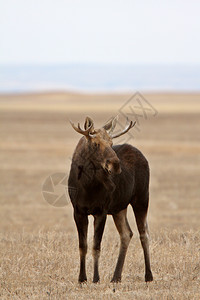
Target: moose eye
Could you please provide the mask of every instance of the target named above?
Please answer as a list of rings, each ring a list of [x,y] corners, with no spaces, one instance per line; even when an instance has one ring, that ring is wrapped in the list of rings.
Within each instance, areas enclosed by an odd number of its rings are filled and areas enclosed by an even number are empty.
[[[99,144],[95,142],[94,145],[95,148],[98,149],[100,145]]]

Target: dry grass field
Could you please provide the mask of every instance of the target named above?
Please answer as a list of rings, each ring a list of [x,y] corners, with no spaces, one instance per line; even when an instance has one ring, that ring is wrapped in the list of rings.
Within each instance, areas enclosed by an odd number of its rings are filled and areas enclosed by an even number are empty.
[[[149,94],[145,95],[148,117],[142,110],[138,111],[139,117],[139,131],[134,129],[134,137],[128,141],[141,150],[148,159],[151,170],[149,221],[151,240],[151,258],[154,281],[148,284],[144,283],[144,264],[143,255],[133,214],[129,207],[128,218],[134,234],[129,247],[123,273],[122,282],[118,284],[111,284],[110,280],[113,273],[118,253],[119,237],[111,217],[108,217],[103,238],[100,265],[101,283],[92,284],[92,217],[90,217],[89,234],[89,249],[87,257],[87,265],[88,283],[81,286],[77,283],[79,267],[78,241],[70,203],[64,207],[55,207],[48,204],[43,198],[41,191],[44,180],[50,175],[57,172],[69,172],[71,156],[80,136],[71,128],[68,120],[83,122],[87,115],[93,118],[97,127],[102,125],[108,118],[117,114],[130,95],[87,95],[52,93],[52,94],[0,96],[0,133],[1,137],[0,148],[0,186],[0,299],[160,299],[200,299],[200,99],[200,94]],[[156,109],[158,113],[155,117],[152,109]]]

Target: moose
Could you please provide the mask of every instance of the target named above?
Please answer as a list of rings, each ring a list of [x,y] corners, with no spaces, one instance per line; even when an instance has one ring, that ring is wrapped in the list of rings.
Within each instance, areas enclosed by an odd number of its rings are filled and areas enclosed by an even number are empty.
[[[128,246],[133,234],[129,225],[127,218],[127,208],[129,204],[132,206],[136,221],[144,254],[145,266],[145,282],[153,280],[150,264],[149,244],[147,218],[148,205],[149,201],[149,168],[147,160],[138,149],[129,144],[113,145],[112,139],[116,138],[128,132],[135,124],[131,121],[127,120],[128,124],[123,130],[117,133],[113,132],[117,122],[117,117],[113,118],[109,121],[100,129],[95,129],[93,120],[87,116],[83,130],[78,122],[77,128],[70,120],[70,122],[75,131],[82,135],[77,145],[73,155],[70,172],[68,180],[68,188],[69,194],[74,210],[74,218],[78,233],[80,257],[80,271],[78,281],[81,283],[87,281],[86,270],[87,237],[88,221],[88,215],[93,215],[94,219],[93,255],[94,263],[93,283],[97,283],[100,279],[99,274],[99,261],[102,237],[106,221],[107,215],[112,215],[115,224],[120,236],[120,247],[119,254],[115,270],[111,282],[120,282],[123,267]]]

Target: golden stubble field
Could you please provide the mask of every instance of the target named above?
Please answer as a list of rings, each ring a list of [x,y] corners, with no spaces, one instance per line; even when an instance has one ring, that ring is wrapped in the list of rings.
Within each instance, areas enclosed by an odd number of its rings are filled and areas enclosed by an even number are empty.
[[[144,96],[158,113],[155,117],[149,109],[146,120],[141,109],[139,132],[134,130],[134,138],[128,141],[140,149],[148,159],[151,170],[149,221],[151,240],[151,258],[154,281],[148,284],[144,283],[144,260],[132,210],[128,210],[128,218],[134,234],[129,247],[123,271],[122,283],[114,285],[110,283],[118,254],[119,238],[111,217],[108,217],[102,244],[102,250],[100,262],[101,284],[92,284],[92,217],[90,217],[89,236],[89,249],[87,257],[87,267],[88,283],[81,286],[77,283],[79,267],[79,257],[77,233],[73,221],[71,204],[60,208],[51,206],[43,199],[41,191],[44,180],[50,175],[57,172],[69,172],[70,159],[79,137],[69,124],[68,119],[83,122],[87,115],[93,118],[98,128],[110,117],[116,114],[131,95],[95,95],[52,93],[52,94],[0,96],[0,130],[1,138],[0,159],[1,163],[0,216],[0,299],[145,299],[199,299],[200,283],[200,136],[200,94],[148,94]]]

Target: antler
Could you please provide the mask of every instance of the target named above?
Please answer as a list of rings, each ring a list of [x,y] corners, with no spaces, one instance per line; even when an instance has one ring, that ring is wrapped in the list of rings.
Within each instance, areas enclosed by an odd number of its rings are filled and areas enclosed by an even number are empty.
[[[107,132],[108,130],[110,135],[111,134],[115,128],[118,120],[118,115],[114,117],[103,126],[103,127]]]
[[[121,132],[111,135],[112,140],[114,138],[116,138],[128,132],[136,123],[136,120],[133,124],[133,121],[130,121],[130,122],[126,128]],[[128,117],[127,120],[128,122]]]
[[[91,125],[93,130],[94,128],[94,122],[93,121],[90,117],[86,117],[84,127],[85,130],[87,130]]]
[[[92,118],[91,120],[88,116],[86,119],[87,122],[89,123],[86,123],[91,125],[89,127],[88,125],[86,130],[81,129],[80,123],[78,123],[78,127],[75,126],[73,122],[72,124],[71,120],[70,123],[74,129],[75,130],[79,133],[84,135],[87,136],[88,136],[92,133],[90,132],[93,128],[94,130],[94,124],[92,120]],[[86,127],[86,125],[84,126]]]
[[[78,127],[77,127],[70,121],[71,124],[75,131],[77,131],[77,132],[86,136],[89,136],[90,134],[90,130],[92,129],[93,125],[92,123],[88,128],[89,129],[83,130],[82,130],[79,123],[78,122]]]

